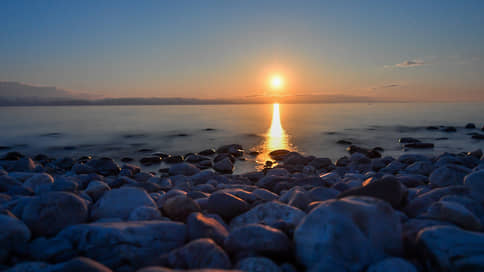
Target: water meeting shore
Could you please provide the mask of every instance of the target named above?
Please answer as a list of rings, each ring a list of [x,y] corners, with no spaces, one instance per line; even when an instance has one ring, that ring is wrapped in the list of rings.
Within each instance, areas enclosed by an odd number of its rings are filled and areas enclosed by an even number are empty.
[[[155,153],[138,161],[116,161],[110,158],[92,156],[55,158],[42,154],[32,157],[10,150],[0,160],[0,251],[1,271],[140,271],[144,272],[207,269],[253,271],[484,271],[484,158],[481,149],[456,154],[446,153],[435,156],[425,156],[409,152],[397,157],[385,156],[384,150],[350,145],[347,155],[335,161],[285,150],[272,151],[263,169],[242,174],[232,174],[238,162],[250,154],[238,143],[182,155]],[[169,166],[154,172],[145,171],[147,165],[156,166],[162,162]],[[400,139],[417,145],[412,139]]]

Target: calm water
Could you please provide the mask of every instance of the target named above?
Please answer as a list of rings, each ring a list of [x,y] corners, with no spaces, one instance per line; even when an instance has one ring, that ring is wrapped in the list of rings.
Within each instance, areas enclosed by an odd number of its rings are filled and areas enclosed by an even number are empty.
[[[238,172],[250,170],[267,158],[264,154],[273,149],[287,148],[308,154],[336,159],[347,154],[344,146],[335,144],[337,140],[344,139],[365,147],[381,146],[385,149],[384,155],[396,156],[404,152],[397,138],[405,136],[415,137],[435,144],[434,150],[416,150],[411,152],[436,154],[446,151],[452,152],[469,151],[484,147],[484,141],[473,140],[467,133],[480,131],[464,129],[465,123],[472,122],[480,128],[484,123],[484,104],[455,104],[381,103],[369,104],[359,103],[349,104],[258,105],[154,106],[105,106],[51,107],[0,107],[0,145],[7,146],[31,155],[41,152],[57,156],[76,156],[85,155],[110,156],[116,159],[127,156],[138,159],[153,152],[164,152],[174,154],[184,154],[231,143],[241,143],[246,150],[256,150],[264,153],[256,158],[247,156],[248,161],[237,164]],[[425,126],[453,125],[459,129],[455,134],[438,131],[427,131]],[[138,152],[141,148],[154,151]]]

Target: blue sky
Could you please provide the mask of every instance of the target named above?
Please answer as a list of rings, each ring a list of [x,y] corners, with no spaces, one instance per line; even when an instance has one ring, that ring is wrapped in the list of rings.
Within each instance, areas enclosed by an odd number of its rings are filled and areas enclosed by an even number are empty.
[[[0,80],[52,86],[76,91],[98,93],[106,96],[183,97],[237,97],[272,94],[266,83],[272,74],[281,74],[287,83],[281,95],[312,94],[334,94],[380,96],[405,99],[413,97],[423,100],[484,100],[484,1],[171,1],[5,1],[0,2]]]

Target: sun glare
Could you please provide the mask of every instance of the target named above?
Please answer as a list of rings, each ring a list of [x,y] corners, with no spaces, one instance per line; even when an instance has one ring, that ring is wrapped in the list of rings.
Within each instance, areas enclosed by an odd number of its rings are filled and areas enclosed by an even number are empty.
[[[275,75],[271,77],[270,82],[270,86],[274,89],[279,89],[283,87],[284,83],[283,79],[282,77],[278,75]]]

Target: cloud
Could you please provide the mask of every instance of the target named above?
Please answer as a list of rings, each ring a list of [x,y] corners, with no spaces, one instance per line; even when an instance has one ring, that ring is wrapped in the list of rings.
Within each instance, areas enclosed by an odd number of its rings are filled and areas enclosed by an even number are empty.
[[[400,63],[393,65],[385,65],[385,68],[395,68],[393,67],[400,68],[408,68],[422,66],[428,64],[423,61],[423,60],[416,59],[414,60],[410,60],[404,61]]]

